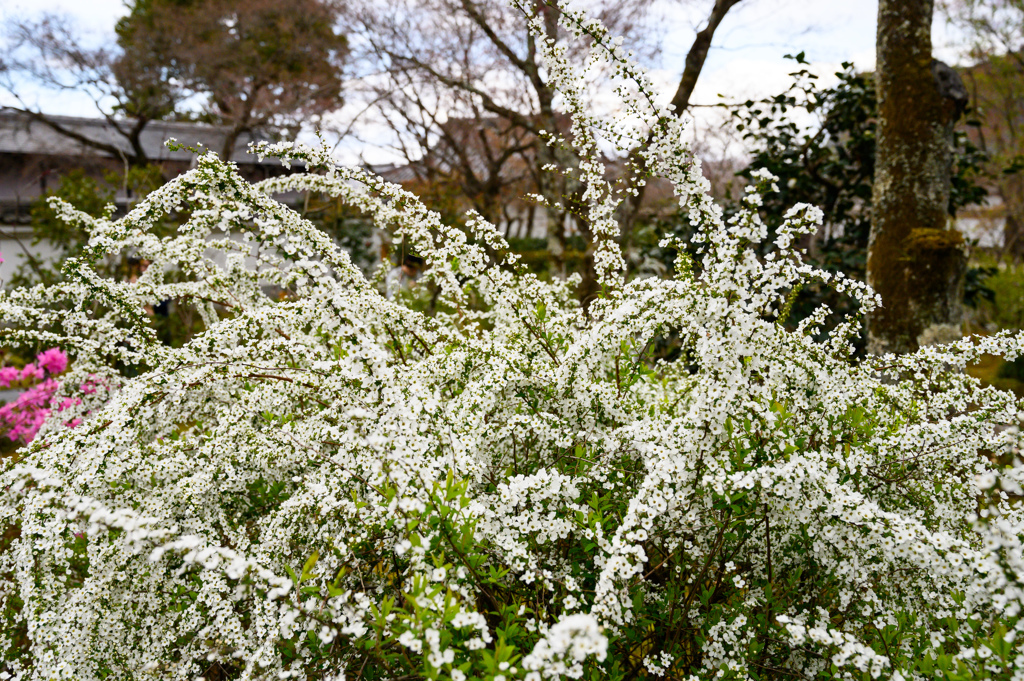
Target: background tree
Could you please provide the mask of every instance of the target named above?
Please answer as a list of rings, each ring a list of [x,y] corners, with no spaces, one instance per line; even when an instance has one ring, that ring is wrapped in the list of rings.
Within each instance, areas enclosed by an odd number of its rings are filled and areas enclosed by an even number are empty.
[[[671,103],[678,115],[684,115],[690,108],[692,95],[707,58],[716,30],[732,8],[739,4],[743,0],[715,0],[704,26],[698,31],[685,59],[682,73]],[[622,239],[624,250],[629,250],[635,224],[640,217],[647,186],[645,183],[624,207],[625,211],[622,221]],[[631,156],[630,163],[635,166],[641,164],[638,148]]]
[[[147,165],[150,161],[140,140],[149,121],[167,119],[196,120],[228,127],[219,154],[230,159],[240,134],[294,135],[302,124],[314,122],[321,113],[340,107],[341,69],[348,42],[337,30],[339,6],[331,0],[137,0],[116,26],[117,44],[90,49],[65,18],[54,16],[16,23],[10,31],[7,55],[0,63],[1,84],[18,103],[16,108],[64,135],[132,165]],[[127,149],[106,140],[93,139],[61,124],[24,97],[28,86],[51,92],[71,91],[89,96],[112,128],[127,140]]]
[[[371,89],[370,98],[398,133],[398,150],[413,161],[429,157],[435,149],[444,148],[451,161],[428,168],[435,178],[447,172],[487,218],[499,217],[494,199],[525,186],[549,200],[544,212],[548,253],[556,273],[565,274],[571,233],[579,233],[585,245],[590,242],[587,224],[573,216],[572,204],[581,189],[569,174],[556,175],[543,169],[548,166],[571,169],[578,165],[567,145],[548,146],[544,133],[565,133],[568,127],[556,95],[540,63],[536,38],[527,32],[517,12],[493,0],[405,0],[398,3],[367,3],[351,13],[351,34],[359,34],[366,48],[365,63],[374,65],[365,81]],[[674,100],[679,114],[685,110],[715,32],[725,15],[740,0],[715,0],[706,25],[698,32]],[[650,2],[600,4],[596,9],[610,32],[653,51],[652,28],[646,23]],[[564,38],[555,3],[535,1],[545,29],[545,39]],[[595,292],[590,252],[582,260],[581,298],[586,299]],[[477,139],[469,146],[447,126],[450,119],[460,119],[462,129],[473,130]]]
[[[962,318],[962,290],[966,259],[962,235],[951,226],[948,203],[951,189],[951,142],[953,126],[966,103],[967,93],[955,72],[931,57],[932,0],[880,0],[878,13],[876,90],[878,102],[877,140],[867,272],[868,281],[881,296],[884,306],[870,315],[868,322],[868,351],[873,353],[914,351],[919,345],[960,337]]]
[[[134,166],[148,166],[150,160],[142,143],[142,132],[150,121],[173,117],[184,95],[159,63],[129,49],[122,53],[114,46],[89,48],[66,17],[47,15],[38,20],[15,22],[9,30],[5,56],[0,57],[0,86],[17,102],[17,106],[5,107],[17,110],[68,138]],[[97,112],[127,144],[112,144],[110,140],[91,137],[65,125],[39,108],[38,104],[27,99],[25,91],[31,88],[41,89],[46,94],[72,92],[91,99]]]
[[[461,222],[463,211],[472,208],[494,224],[504,224],[506,236],[522,235],[521,217],[514,210],[522,207],[521,195],[537,190],[536,166],[532,161],[538,140],[530,131],[504,117],[488,113],[476,100],[462,92],[441,87],[435,82],[424,82],[419,91],[415,91],[416,76],[402,69],[388,74],[386,82],[374,86],[378,97],[380,119],[393,134],[394,147],[406,164],[392,174],[392,178],[408,185],[436,210],[455,222]]]
[[[442,0],[438,2],[408,0],[398,3],[369,3],[352,12],[353,28],[364,40],[366,51],[362,56],[372,73],[386,76],[369,79],[376,107],[400,134],[398,145],[410,161],[418,161],[444,146],[452,164],[435,164],[431,170],[435,181],[443,171],[455,176],[474,202],[485,207],[503,188],[511,155],[494,147],[494,143],[510,142],[513,149],[522,146],[518,139],[529,139],[534,191],[552,200],[545,213],[548,249],[556,269],[563,272],[569,212],[558,205],[562,197],[574,194],[570,177],[542,171],[542,166],[574,167],[575,160],[562,157],[569,151],[548,146],[540,131],[558,133],[565,128],[556,106],[556,94],[543,71],[535,37],[528,32],[518,12],[504,4],[487,0]],[[445,127],[448,119],[465,119],[465,127],[484,131],[488,121],[499,121],[490,127],[501,132],[472,148],[444,143],[451,131]],[[564,36],[558,25],[558,9],[537,0],[548,40]],[[626,27],[628,16],[621,11],[613,17],[620,31]],[[483,212],[492,219],[500,217],[493,211]]]
[[[159,72],[161,82],[178,82],[185,93],[201,101],[200,118],[229,128],[219,153],[228,159],[241,133],[295,131],[303,124],[315,121],[320,114],[341,107],[342,61],[347,51],[347,40],[336,30],[340,6],[332,0],[138,0],[130,5],[130,13],[117,23],[117,36],[124,55],[118,63],[132,76]],[[144,84],[154,79],[142,78]]]

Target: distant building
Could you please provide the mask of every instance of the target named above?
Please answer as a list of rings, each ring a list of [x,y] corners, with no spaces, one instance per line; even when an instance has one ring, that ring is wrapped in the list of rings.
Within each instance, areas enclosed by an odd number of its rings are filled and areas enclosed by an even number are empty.
[[[109,172],[123,172],[131,148],[126,137],[115,129],[115,123],[107,120],[65,116],[47,117],[55,124],[72,134],[110,146],[127,155],[122,159],[77,140],[22,112],[5,110],[0,112],[0,251],[6,261],[0,265],[0,280],[5,280],[25,260],[25,249],[30,249],[34,257],[47,260],[55,252],[50,244],[31,245],[30,207],[40,196],[58,186],[63,176],[73,170],[79,170],[103,184]],[[172,151],[163,144],[170,137],[187,146],[220,149],[228,130],[221,127],[183,122],[152,121],[143,129],[140,139],[146,157],[156,164],[166,178],[175,177],[194,165],[194,155],[188,150]],[[246,179],[257,180],[284,172],[280,162],[275,159],[261,161],[247,152],[248,143],[262,139],[244,136],[239,139],[232,159]],[[112,187],[115,202],[121,212],[136,198],[126,194],[123,187]]]
[[[990,190],[990,194],[983,200],[982,204],[960,209],[957,213],[955,223],[957,228],[965,238],[980,248],[991,250],[1000,251],[1006,246],[1007,226],[1006,206],[1003,200],[996,191]]]

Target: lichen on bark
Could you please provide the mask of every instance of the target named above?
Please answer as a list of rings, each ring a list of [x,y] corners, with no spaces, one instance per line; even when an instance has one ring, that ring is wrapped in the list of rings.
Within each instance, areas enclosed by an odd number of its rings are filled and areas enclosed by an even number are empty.
[[[966,255],[962,236],[954,229],[948,208],[951,184],[951,153],[953,126],[963,106],[956,88],[960,81],[949,68],[932,59],[930,38],[933,0],[879,0],[876,83],[878,106],[877,142],[871,230],[868,252],[868,281],[881,296],[883,306],[868,318],[868,351],[873,353],[913,351],[923,344],[957,335],[950,330],[960,328],[963,313],[961,301]]]

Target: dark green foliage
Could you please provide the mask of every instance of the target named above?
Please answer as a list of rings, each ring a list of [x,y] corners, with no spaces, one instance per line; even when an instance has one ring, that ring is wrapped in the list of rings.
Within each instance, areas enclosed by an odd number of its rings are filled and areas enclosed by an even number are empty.
[[[93,217],[100,217],[114,198],[114,191],[110,185],[98,181],[81,170],[73,170],[63,177],[59,185],[36,200],[30,210],[32,234],[31,248],[28,249],[26,261],[12,276],[8,285],[20,287],[39,283],[52,284],[60,279],[60,265],[65,258],[78,256],[88,239],[88,234],[81,225],[62,221],[48,203],[51,198],[60,198]],[[36,247],[45,240],[57,250],[56,259],[52,261],[44,261],[35,255]]]
[[[792,74],[794,82],[785,92],[757,102],[751,100],[731,109],[730,114],[752,153],[751,163],[739,175],[749,181],[753,169],[765,168],[778,177],[779,192],[766,197],[762,215],[771,232],[777,228],[785,211],[795,203],[810,203],[822,209],[827,229],[807,244],[809,256],[819,265],[863,279],[870,222],[870,202],[874,168],[876,104],[872,74],[857,73],[851,63],[844,63],[837,86],[826,89],[817,87],[817,77],[805,68],[804,53],[791,57],[801,68]],[[804,122],[809,118],[817,122],[808,128]],[[732,202],[727,208],[734,212],[739,206]]]
[[[987,285],[988,278],[996,274],[998,270],[993,267],[976,266],[968,268],[965,275],[964,290],[964,303],[971,308],[977,308],[980,301],[984,300],[994,304],[996,298],[996,292]]]
[[[1002,364],[998,372],[998,377],[1020,381],[1024,381],[1024,356],[1013,361]]]
[[[1024,329],[1024,270],[1018,265],[989,268],[994,272],[984,280],[986,287],[993,291],[992,299],[986,298],[980,302],[977,314],[977,322],[992,329]]]
[[[770,236],[759,248],[767,254],[786,211],[797,203],[807,203],[823,209],[825,229],[803,241],[806,260],[821,268],[865,281],[874,169],[877,106],[873,74],[856,71],[853,63],[844,63],[836,85],[822,89],[817,76],[809,71],[804,53],[789,56],[797,66],[791,86],[782,93],[759,100],[748,100],[739,104],[723,104],[735,129],[740,133],[751,155],[749,164],[737,174],[740,182],[750,183],[753,170],[765,168],[778,177],[778,192],[765,194],[761,214]],[[950,210],[951,216],[960,208],[980,202],[987,192],[978,182],[988,157],[960,130],[956,136]],[[691,232],[685,215],[678,213],[654,218],[637,226],[633,242],[644,251],[646,263],[659,263],[670,271],[676,253],[656,246],[659,240],[671,234],[686,243]],[[786,324],[792,328],[823,302],[834,311],[825,328],[829,328],[853,310],[855,302],[818,283],[805,286],[794,298]],[[983,284],[990,271],[984,268],[968,268],[964,302],[973,307],[980,300],[992,300],[992,292]],[[723,197],[726,218],[741,209],[739,193]]]
[[[867,246],[871,223],[871,200],[874,177],[877,106],[873,73],[857,72],[853,64],[845,61],[835,86],[821,89],[816,75],[808,71],[804,52],[791,57],[800,69],[792,73],[793,84],[783,93],[758,101],[749,100],[738,106],[730,106],[730,115],[752,153],[751,163],[738,175],[750,182],[751,172],[762,167],[777,175],[779,192],[765,196],[761,215],[773,235],[787,209],[797,203],[808,203],[822,208],[825,228],[805,241],[806,259],[821,268],[862,280],[866,277]],[[962,132],[956,132],[949,214],[954,215],[959,208],[978,203],[986,196],[986,190],[977,183],[987,156]],[[793,326],[822,302],[834,309],[833,322],[852,310],[854,302],[825,286],[807,286],[795,300],[789,323]],[[992,294],[982,283],[988,270],[968,268],[965,302],[973,307],[979,299],[990,299]],[[738,201],[726,202],[727,213],[739,210]]]
[[[82,170],[73,170],[62,177],[59,185],[36,200],[30,209],[32,236],[28,259],[15,272],[6,284],[13,287],[26,287],[42,283],[50,285],[63,280],[62,267],[67,259],[79,257],[89,240],[89,233],[83,223],[62,220],[50,205],[51,199],[59,198],[92,217],[114,216],[117,211],[114,202],[117,188],[130,197],[141,198],[158,187],[163,181],[157,166],[131,166],[125,174],[107,173],[101,181]],[[151,323],[164,344],[179,346],[202,329],[202,322],[192,306],[182,302],[167,302],[147,311]],[[127,280],[142,273],[132,253],[121,253],[119,257],[112,257],[96,264],[103,275]],[[52,258],[44,259],[31,254],[44,241],[57,251]],[[157,236],[170,236],[177,228],[177,222],[169,221],[155,228]],[[177,275],[172,272],[165,274],[165,279],[172,279]]]

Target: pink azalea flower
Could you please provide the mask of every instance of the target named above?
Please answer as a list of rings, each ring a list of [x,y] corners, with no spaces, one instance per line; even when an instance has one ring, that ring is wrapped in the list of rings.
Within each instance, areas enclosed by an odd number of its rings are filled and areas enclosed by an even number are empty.
[[[81,398],[69,398],[64,399],[58,409],[58,411],[63,411],[72,406],[76,405],[81,404]]]
[[[42,408],[48,406],[51,399],[58,386],[57,382],[52,379],[48,379],[42,383],[36,385],[20,395],[15,403],[17,407],[26,408]]]
[[[43,368],[50,374],[58,374],[64,371],[67,367],[68,363],[68,359],[65,353],[59,348],[51,348],[44,351],[37,356],[36,361],[37,365]]]
[[[7,388],[13,382],[20,380],[20,371],[14,367],[8,367],[10,366],[0,368],[0,388]]]
[[[45,374],[42,368],[37,366],[33,363],[28,363],[23,369],[21,375],[22,380],[28,380],[34,378],[37,380],[42,380]]]
[[[89,378],[79,387],[83,394],[88,395],[96,393],[101,387],[109,390],[103,380],[98,378],[92,373]]]
[[[35,362],[27,365],[21,370],[11,367],[0,367],[0,386],[5,388],[15,382],[31,380],[39,381],[23,392],[13,401],[0,407],[0,433],[5,433],[13,441],[31,442],[51,414],[51,403],[60,386],[59,382],[52,377],[65,371],[68,365],[68,356],[60,348],[51,348],[40,353]],[[91,376],[80,388],[83,394],[95,393],[104,383]],[[57,408],[58,413],[82,403],[82,397],[65,397]],[[83,421],[76,417],[65,422],[66,427],[75,427]]]
[[[8,433],[8,437],[13,441],[19,439],[26,443],[31,441],[36,435],[50,413],[49,409],[40,409],[31,411],[22,411],[14,413],[13,418],[13,426]]]
[[[8,426],[7,436],[13,441],[19,439],[27,443],[34,438],[50,413],[49,404],[59,384],[51,378],[42,383],[35,385],[20,395],[15,401],[0,407],[0,420]],[[42,374],[42,369],[33,369]]]

